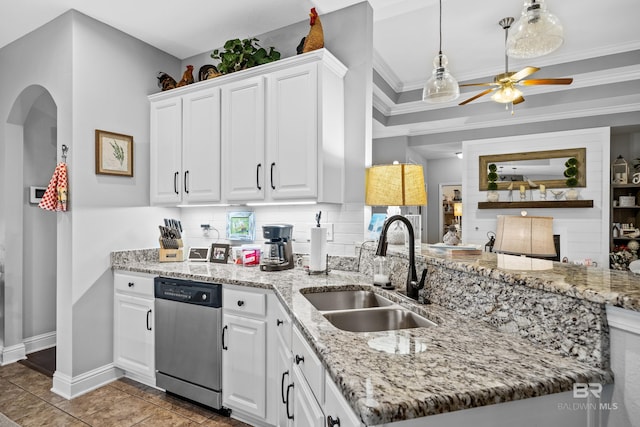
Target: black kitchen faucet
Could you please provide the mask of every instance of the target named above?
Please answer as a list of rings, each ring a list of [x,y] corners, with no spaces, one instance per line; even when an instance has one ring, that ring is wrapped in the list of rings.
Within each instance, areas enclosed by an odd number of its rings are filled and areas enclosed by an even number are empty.
[[[415,250],[414,231],[411,223],[408,219],[401,215],[393,215],[386,220],[383,226],[380,236],[376,253],[379,256],[386,256],[387,246],[387,239],[386,235],[389,227],[392,223],[398,220],[406,225],[409,235],[409,265],[406,286],[406,290],[407,296],[415,300],[418,300],[418,291],[424,287],[427,270],[423,270],[420,281],[418,282],[415,263]]]

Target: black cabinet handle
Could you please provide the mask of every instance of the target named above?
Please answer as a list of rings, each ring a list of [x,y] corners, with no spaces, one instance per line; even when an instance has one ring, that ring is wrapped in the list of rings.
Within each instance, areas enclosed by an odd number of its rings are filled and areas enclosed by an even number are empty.
[[[285,392],[284,387],[285,377],[289,375],[289,371],[284,371],[286,372],[283,372],[281,380],[281,394],[282,402],[283,404],[287,404],[287,399],[285,396]]]
[[[271,188],[275,190],[276,187],[275,186],[273,180],[273,171],[276,164],[274,161],[271,165],[270,170],[270,174]]]
[[[246,303],[242,300],[238,300],[237,303],[238,306],[241,307]]]
[[[260,171],[261,166],[262,166],[260,162],[257,166],[256,173],[256,185],[258,190],[261,190],[262,188],[260,185],[260,181],[259,177]]]
[[[178,187],[178,178],[179,172],[176,171],[174,174],[174,192],[177,194],[179,194]]]
[[[327,427],[341,426],[340,425],[340,420],[338,416],[335,420],[331,417],[331,416],[327,416]]]
[[[296,365],[298,365],[302,362],[304,362],[304,357],[299,355],[296,355],[295,357],[295,361]]]
[[[285,322],[279,319],[277,319],[277,326],[279,326],[283,324]]]
[[[134,282],[128,282],[128,287],[132,288],[135,285]]]
[[[293,420],[294,418],[293,414],[290,414],[289,407],[289,395],[290,391],[294,386],[294,384],[291,384],[287,386],[286,399],[286,408],[287,418]]]
[[[147,313],[146,322],[147,330],[151,331],[152,329],[150,325],[150,316],[152,312],[152,311],[150,308]]]
[[[184,189],[185,193],[189,194],[188,185],[188,181],[189,171],[185,171],[184,174]]]
[[[228,327],[228,326],[225,325],[223,328],[222,333],[222,348],[223,350],[227,350],[228,348],[225,344],[225,333]]]

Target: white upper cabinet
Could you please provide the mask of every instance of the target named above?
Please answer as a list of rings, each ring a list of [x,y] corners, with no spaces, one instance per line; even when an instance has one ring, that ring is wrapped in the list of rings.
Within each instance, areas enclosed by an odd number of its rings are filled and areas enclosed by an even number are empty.
[[[225,199],[232,201],[257,200],[263,199],[265,194],[264,125],[265,108],[264,103],[264,80],[262,76],[256,77],[228,84],[222,87],[222,110],[223,160]]]
[[[348,70],[328,51],[321,49],[315,51],[150,96],[151,108],[151,203],[156,204],[223,202],[243,203],[254,202],[311,201],[341,204],[343,197],[344,175],[344,76]]]
[[[220,101],[219,88],[207,88],[199,91],[151,102],[150,157],[150,199],[152,204],[184,204],[220,201]]]
[[[160,204],[179,203],[181,199],[180,184],[181,166],[182,112],[182,101],[180,97],[155,102],[151,104],[150,119],[150,196],[151,204]]]
[[[220,145],[220,93],[218,88],[211,88],[183,96],[183,127],[182,150],[182,181],[183,203],[215,202],[220,200],[221,192],[220,180],[221,176],[220,163],[221,150]]]

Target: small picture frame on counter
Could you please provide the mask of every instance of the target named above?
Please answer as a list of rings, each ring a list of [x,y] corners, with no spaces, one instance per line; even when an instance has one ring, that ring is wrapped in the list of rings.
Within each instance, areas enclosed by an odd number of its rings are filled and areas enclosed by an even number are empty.
[[[210,256],[211,249],[207,247],[190,247],[188,255],[188,261],[202,262],[206,262],[209,260]]]
[[[226,263],[229,256],[230,246],[229,244],[219,244],[215,243],[211,245],[210,252],[210,256],[209,261],[213,263]]]

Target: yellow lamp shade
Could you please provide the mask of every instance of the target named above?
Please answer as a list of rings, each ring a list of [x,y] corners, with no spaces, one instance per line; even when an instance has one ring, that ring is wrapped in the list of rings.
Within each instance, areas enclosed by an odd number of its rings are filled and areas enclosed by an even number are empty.
[[[457,217],[461,217],[462,215],[462,203],[460,202],[456,202],[453,204],[454,212],[454,216]]]
[[[373,166],[366,169],[365,182],[365,204],[371,206],[417,206],[426,205],[427,200],[422,166],[411,164],[395,164],[391,165],[385,165]]]

